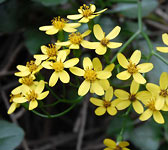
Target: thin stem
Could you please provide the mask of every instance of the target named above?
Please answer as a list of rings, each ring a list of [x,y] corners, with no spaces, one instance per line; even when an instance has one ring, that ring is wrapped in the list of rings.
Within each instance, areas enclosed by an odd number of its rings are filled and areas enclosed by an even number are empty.
[[[137,0],[138,10],[138,27],[140,31],[141,32],[143,28],[142,21],[142,9],[140,0]]]
[[[168,65],[168,61],[160,55],[154,51],[153,50],[153,55],[160,59],[162,61],[166,64]]]
[[[46,87],[54,97],[58,100],[62,99],[58,97],[54,91],[50,88],[48,84],[46,84]]]

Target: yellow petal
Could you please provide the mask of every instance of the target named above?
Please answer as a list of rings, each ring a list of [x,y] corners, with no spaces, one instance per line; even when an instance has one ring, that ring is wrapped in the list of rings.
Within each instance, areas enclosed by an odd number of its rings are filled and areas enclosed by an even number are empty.
[[[129,63],[125,56],[121,53],[118,53],[117,56],[118,61],[121,66],[126,69],[128,68]]]
[[[154,111],[153,113],[153,117],[156,122],[160,124],[163,124],[165,122],[163,117],[161,113],[158,111]]]
[[[94,24],[93,31],[96,38],[97,39],[100,41],[105,37],[104,33],[100,25],[98,24],[96,24],[95,26]]]
[[[91,97],[90,100],[91,103],[97,106],[103,106],[104,103],[103,100],[99,100],[101,99]]]
[[[44,68],[49,69],[53,69],[52,66],[52,62],[46,61],[45,61],[41,64]]]
[[[134,73],[133,76],[134,80],[138,83],[141,84],[145,84],[146,82],[145,78],[139,73]]]
[[[38,55],[34,55],[35,60],[36,58],[35,63],[36,65],[40,65],[42,61],[47,59],[49,57],[47,55],[39,54]]]
[[[137,65],[139,62],[141,58],[141,51],[137,50],[136,49],[132,55],[131,55],[130,59],[133,64]]]
[[[110,139],[106,139],[103,141],[104,145],[108,146],[106,147],[115,148],[116,146],[116,142]]]
[[[133,105],[134,110],[139,114],[142,114],[144,111],[143,105],[137,100],[132,103]]]
[[[82,37],[84,37],[88,36],[91,32],[91,30],[89,30],[85,31],[83,34],[82,32]]]
[[[111,104],[113,107],[116,107],[119,103],[123,101],[124,100],[118,99],[116,99],[112,101]]]
[[[130,78],[131,76],[131,75],[127,70],[119,73],[118,73],[116,77],[121,80],[126,80]]]
[[[57,34],[56,33],[60,30],[55,28],[55,27],[53,27],[46,31],[46,34],[51,35]]]
[[[30,71],[28,70],[21,72],[17,72],[16,71],[15,76],[24,77],[29,75],[30,73]]]
[[[82,25],[79,23],[67,23],[65,26],[72,28],[76,28]]]
[[[114,62],[113,64],[107,65],[104,70],[104,71],[108,71],[112,72],[115,66]]]
[[[67,56],[65,51],[61,51],[58,53],[57,60],[59,62],[61,62],[59,61],[64,62]]]
[[[146,86],[147,90],[149,91],[154,95],[158,95],[160,91],[160,87],[158,85],[151,83],[147,83]]]
[[[111,106],[106,108],[108,109],[107,110],[108,114],[110,114],[112,116],[116,115],[117,111],[115,107]]]
[[[130,87],[130,93],[134,95],[138,92],[139,88],[139,84],[133,80]]]
[[[129,146],[129,143],[125,141],[123,141],[119,143],[119,146],[125,148],[123,147]]]
[[[95,52],[99,55],[104,55],[106,52],[107,51],[107,47],[106,47],[99,43],[99,44],[96,48]]]
[[[41,79],[37,86],[35,90],[35,93],[39,93],[38,94],[42,92],[43,91],[45,86],[45,82],[42,80]]]
[[[91,69],[93,68],[93,66],[92,62],[89,57],[85,57],[83,60],[83,66],[84,70]]]
[[[28,101],[25,97],[16,97],[18,98],[14,98],[13,101],[16,103],[24,103]]]
[[[78,90],[78,95],[83,96],[87,94],[90,88],[90,82],[86,80],[84,80],[80,86]]]
[[[149,109],[148,109],[138,118],[142,121],[146,121],[147,120],[152,116],[153,112]]]
[[[69,46],[71,44],[70,41],[65,41],[67,42],[60,42],[54,43],[58,46]]]
[[[91,83],[91,85],[93,92],[100,96],[103,95],[104,95],[104,91],[101,85],[98,85],[100,84],[96,81],[95,81]]]
[[[37,100],[41,100],[45,98],[46,98],[49,93],[49,91],[45,91],[45,92],[39,94],[37,98]]]
[[[138,71],[138,72],[143,73],[145,73],[151,71],[153,68],[153,64],[151,63],[145,63],[137,65]]]
[[[16,68],[20,71],[27,71],[28,69],[28,67],[21,65],[17,65],[17,67]]]
[[[163,72],[160,77],[160,83],[159,81],[160,85],[160,87],[163,91],[164,90],[168,88],[168,73],[167,72]]]
[[[66,26],[63,28],[64,31],[69,33],[74,32],[78,31],[77,30],[77,29]]]
[[[168,105],[166,103],[163,108],[160,110],[164,111],[168,111]]]
[[[100,11],[94,13],[96,14],[98,14],[102,13],[108,9],[106,8]]]
[[[78,22],[82,23],[86,23],[89,22],[89,18],[83,17],[83,18],[78,21]]]
[[[120,32],[121,28],[122,27],[117,26],[105,37],[110,40],[116,38]]]
[[[157,50],[163,53],[168,53],[168,47],[156,47]]]
[[[112,49],[117,48],[123,45],[121,44],[123,43],[113,42],[109,42],[107,45],[107,47],[112,48]]]
[[[107,109],[103,106],[98,107],[95,111],[95,113],[97,116],[101,116],[101,115],[105,114],[106,110]]]
[[[32,100],[31,102],[30,100],[29,106],[29,110],[32,110],[38,106],[38,102],[36,100]]]
[[[162,39],[164,44],[167,45],[168,45],[168,34],[167,33],[163,33],[165,34],[162,34]]]
[[[124,100],[122,101],[116,106],[118,110],[122,110],[130,106],[131,102],[128,100]]]
[[[84,40],[83,39],[81,43],[82,47],[89,49],[95,49],[99,43],[100,42],[91,42]]]
[[[82,14],[77,14],[73,15],[68,15],[67,18],[72,20],[76,20],[79,19],[83,17]]]
[[[104,79],[102,80],[98,80],[99,83],[105,91],[106,90],[110,87],[110,84],[108,80]]]
[[[107,101],[111,101],[113,96],[113,88],[111,87],[106,91],[105,96],[105,100]]]
[[[84,70],[77,67],[71,67],[70,69],[71,73],[72,73],[78,76],[84,76],[85,71]]]
[[[73,58],[65,62],[64,63],[64,68],[69,68],[75,66],[79,61],[79,59],[77,58]]]
[[[145,105],[148,100],[149,99],[150,99],[152,95],[151,94],[149,91],[141,91],[137,93],[136,96],[136,97],[139,101],[140,99]]]
[[[47,55],[47,51],[49,48],[47,46],[43,45],[42,44],[41,49],[42,53]]]
[[[109,79],[107,78],[111,77],[112,73],[111,75],[111,72],[107,71],[98,71],[97,74],[97,78],[100,79]]]
[[[51,76],[49,80],[49,86],[53,87],[57,82],[58,80],[58,73],[54,71]]]
[[[168,97],[166,97],[166,105],[168,105]],[[168,91],[167,90],[167,92],[168,92]]]
[[[96,8],[97,7],[93,4],[90,4],[90,10],[93,12],[95,12]]]
[[[102,69],[102,65],[99,58],[95,57],[97,58],[94,58],[92,62],[93,62],[93,67],[95,71],[101,71]]]
[[[49,26],[45,26],[39,27],[40,32],[41,31],[46,31],[54,27],[52,26],[54,25],[47,25]]]
[[[17,103],[12,103],[9,108],[7,113],[10,114],[11,114],[15,111],[17,107]]]
[[[62,71],[58,73],[60,80],[64,83],[68,83],[70,81],[70,77],[68,73],[64,70],[62,70]]]
[[[129,93],[125,91],[120,89],[116,89],[114,92],[114,95],[120,99],[125,100],[129,99],[130,94]]]
[[[71,44],[69,47],[69,49],[79,49],[81,47],[77,44]]]
[[[155,108],[158,110],[160,110],[164,107],[165,103],[165,98],[161,96],[157,96],[157,98],[155,104]]]
[[[19,86],[12,90],[11,93],[14,95],[20,94],[21,92],[21,88],[22,86],[23,85]]]

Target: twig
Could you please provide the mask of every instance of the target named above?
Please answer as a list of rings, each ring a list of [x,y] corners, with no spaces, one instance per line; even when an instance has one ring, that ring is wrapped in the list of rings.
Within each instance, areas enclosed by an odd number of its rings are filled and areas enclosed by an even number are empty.
[[[168,22],[168,14],[162,11],[162,9],[158,8],[157,8],[155,12],[155,13],[161,17],[166,21]]]

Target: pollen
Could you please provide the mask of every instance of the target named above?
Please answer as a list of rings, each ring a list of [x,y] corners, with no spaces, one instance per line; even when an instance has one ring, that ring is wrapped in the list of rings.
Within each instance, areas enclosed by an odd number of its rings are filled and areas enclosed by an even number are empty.
[[[138,71],[137,66],[131,62],[129,62],[128,68],[128,72],[131,74],[137,73]]]
[[[114,147],[114,150],[122,150],[122,149],[118,144],[115,149]]]
[[[97,75],[95,71],[93,70],[86,70],[84,76],[84,78],[88,81],[95,81],[97,79]]]
[[[33,84],[33,78],[30,76],[25,77],[21,78],[21,83],[24,84],[28,85],[29,86]]]
[[[111,106],[111,102],[109,101],[104,100],[104,103],[103,104],[105,108],[106,108]]]
[[[80,44],[82,42],[83,38],[81,34],[82,33],[76,32],[78,33],[72,33],[69,35],[69,39],[72,44]]]
[[[158,94],[161,96],[166,97],[168,96],[168,91],[166,90],[161,90],[162,91]]]
[[[57,50],[56,45],[52,44],[49,44],[49,48],[47,50],[47,54],[49,57],[53,57],[57,55],[58,49]]]
[[[155,99],[150,99],[147,105],[146,105],[150,110],[155,111],[156,110],[155,105]]]
[[[129,100],[132,102],[134,102],[136,99],[135,95],[130,95]]]
[[[90,8],[90,7],[85,4],[82,4],[84,5],[80,7],[80,11],[81,10],[84,17],[88,17],[92,15],[93,13]]]
[[[38,67],[37,66],[35,63],[35,61],[31,60],[31,61],[26,63],[26,67],[28,67],[30,71],[31,72],[35,71]]]
[[[106,38],[104,38],[101,40],[101,44],[104,46],[108,46],[107,45],[109,42],[110,41]]]
[[[62,19],[59,15],[58,17],[55,17],[55,18],[51,20],[52,24],[58,29],[60,29],[60,30],[64,28],[65,25],[68,21],[63,18]]]
[[[57,72],[61,72],[64,68],[64,64],[61,62],[57,62],[53,63],[53,66],[52,66],[55,71]]]
[[[30,93],[28,93],[26,97],[28,101],[32,101],[37,99],[37,95],[33,89]]]

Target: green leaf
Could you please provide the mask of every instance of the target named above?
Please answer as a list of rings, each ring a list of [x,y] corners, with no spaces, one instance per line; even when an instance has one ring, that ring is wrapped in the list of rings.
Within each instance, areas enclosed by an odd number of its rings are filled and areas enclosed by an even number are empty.
[[[0,150],[14,150],[19,144],[20,146],[21,141],[22,141],[24,136],[24,132],[21,128],[16,125],[12,123],[6,122],[8,121],[0,120]]]
[[[7,0],[0,0],[0,4],[6,1]]]
[[[68,0],[34,0],[32,1],[38,2],[45,6],[52,6],[66,3]]]
[[[25,40],[25,44],[31,54],[35,54],[39,52],[40,50],[40,46],[46,44],[50,42],[50,37],[46,35],[42,32],[37,30],[38,29],[28,29],[30,30],[26,30],[26,32],[24,34]]]
[[[119,12],[123,15],[129,18],[137,18],[138,14],[137,9],[138,9],[137,4],[127,4],[129,3],[125,4],[121,3],[122,4],[118,4],[117,7],[116,7],[112,10],[107,12],[110,13],[114,13]],[[157,8],[158,4],[158,1],[156,0],[142,0],[142,17],[149,15],[153,10]]]

